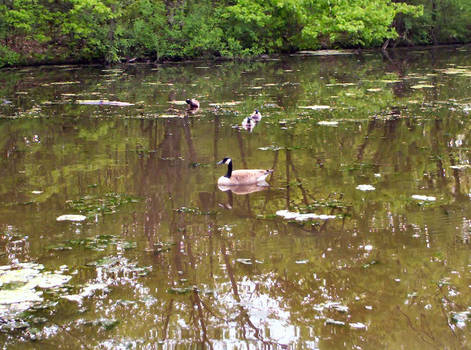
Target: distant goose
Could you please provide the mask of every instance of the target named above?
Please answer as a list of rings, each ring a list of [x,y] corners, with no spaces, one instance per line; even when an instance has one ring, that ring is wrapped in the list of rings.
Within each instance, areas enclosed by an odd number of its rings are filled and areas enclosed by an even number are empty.
[[[231,186],[246,185],[255,184],[259,186],[267,186],[266,179],[273,171],[272,169],[265,170],[259,169],[250,169],[232,170],[232,159],[227,157],[216,164],[226,164],[228,168],[226,175],[222,176],[218,179],[218,185],[223,186]]]
[[[241,124],[243,129],[250,131],[255,127],[256,122],[252,120],[253,119],[249,116],[244,119]]]
[[[200,104],[198,100],[194,99],[186,99],[186,103],[188,104],[190,109],[196,109],[200,107]]]
[[[252,115],[250,117],[253,121],[258,122],[262,119],[262,116],[258,110],[257,108]]]

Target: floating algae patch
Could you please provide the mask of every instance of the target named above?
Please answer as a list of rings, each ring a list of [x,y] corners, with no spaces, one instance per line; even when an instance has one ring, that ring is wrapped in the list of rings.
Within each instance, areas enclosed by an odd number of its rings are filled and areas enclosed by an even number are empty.
[[[157,254],[163,253],[171,250],[171,247],[175,245],[175,243],[167,242],[158,242],[154,244],[154,253]]]
[[[66,203],[70,208],[78,211],[88,217],[93,217],[97,215],[112,214],[116,212],[118,208],[126,204],[131,203],[135,203],[139,201],[139,198],[123,194],[111,193],[107,193],[102,196],[94,195],[87,195],[76,200],[67,200]]]
[[[72,239],[59,244],[55,245],[49,247],[50,250],[55,250],[60,251],[71,250],[75,248],[82,248],[89,249],[97,251],[102,251],[111,246],[119,247],[125,250],[132,249],[137,247],[137,242],[128,241],[124,240],[112,235],[98,235],[92,238],[84,238]]]
[[[128,278],[139,276],[145,276],[151,271],[151,267],[142,267],[138,266],[136,262],[132,262],[127,258],[120,255],[114,256],[107,256],[95,261],[90,262],[85,265],[99,269],[104,273],[112,274],[116,276],[122,276]]]
[[[301,207],[297,207],[299,211],[299,209],[300,209],[304,211],[310,211],[317,208],[328,208],[341,209],[348,208],[352,206],[352,204],[346,202],[341,199],[340,195],[339,198],[332,198],[322,199],[316,200],[309,204],[305,206]]]
[[[180,213],[186,213],[194,215],[215,215],[218,213],[215,211],[211,211],[213,210],[207,211],[203,211],[196,207],[181,207],[177,209],[174,210]]]
[[[109,318],[101,318],[99,319],[85,322],[85,325],[99,327],[103,329],[104,330],[108,331],[114,328],[119,322],[120,321],[115,319]]]
[[[91,282],[86,284],[82,287],[81,292],[77,294],[63,295],[62,298],[67,300],[76,302],[80,304],[82,303],[84,298],[88,298],[94,295],[99,291],[105,294],[109,292],[108,284],[104,283],[91,283]]]
[[[187,294],[197,289],[193,286],[189,286],[191,287],[172,287],[167,290],[167,293],[172,294],[178,295],[182,295]]]
[[[111,286],[121,286],[125,284],[132,286],[135,286],[138,279],[149,274],[152,270],[152,266],[140,266],[136,263],[121,255],[109,255],[86,264],[87,267],[96,269],[97,276],[100,276],[94,281],[90,281],[80,287],[79,292],[75,294],[70,294],[62,295],[61,298],[80,304],[82,304],[84,299],[92,297],[97,294],[109,294]]]

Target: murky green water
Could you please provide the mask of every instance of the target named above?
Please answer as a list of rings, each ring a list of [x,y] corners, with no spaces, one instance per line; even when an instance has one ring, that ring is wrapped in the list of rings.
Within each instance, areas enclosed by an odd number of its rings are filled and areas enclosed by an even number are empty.
[[[378,349],[470,348],[471,282],[470,234],[471,230],[471,165],[470,160],[471,48],[444,48],[432,51],[399,51],[387,59],[378,53],[319,57],[292,57],[248,63],[178,63],[159,66],[131,65],[117,69],[98,66],[63,66],[0,70],[0,329],[0,342],[10,349],[131,348],[204,348],[227,349],[263,348]],[[226,168],[214,165],[225,156],[233,158],[235,168],[274,168],[269,188],[250,188],[221,191],[215,184]],[[257,107],[264,117],[250,133],[239,123]],[[187,114],[182,101],[189,97],[199,98],[202,107],[194,114]],[[85,221],[56,221],[64,214],[84,214]],[[97,100],[127,102],[133,105],[92,104]],[[313,213],[319,216],[301,222],[299,213]]]

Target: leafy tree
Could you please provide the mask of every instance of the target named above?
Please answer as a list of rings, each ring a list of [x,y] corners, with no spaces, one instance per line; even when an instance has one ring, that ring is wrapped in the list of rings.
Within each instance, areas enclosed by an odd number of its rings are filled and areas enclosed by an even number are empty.
[[[395,22],[395,26],[400,34],[400,39],[399,43],[416,44],[429,44],[469,42],[471,35],[471,26],[469,20],[471,13],[471,2],[464,0],[433,0],[429,1],[421,0],[409,0],[406,2],[423,8],[423,16],[413,17],[409,14],[399,15]]]

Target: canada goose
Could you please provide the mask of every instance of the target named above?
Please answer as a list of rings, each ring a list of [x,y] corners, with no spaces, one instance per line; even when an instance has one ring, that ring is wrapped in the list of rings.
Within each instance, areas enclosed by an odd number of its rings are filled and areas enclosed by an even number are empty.
[[[266,186],[268,185],[265,180],[273,171],[272,169],[265,170],[261,169],[250,169],[232,170],[232,159],[227,157],[216,164],[224,164],[228,165],[228,169],[226,175],[222,176],[218,179],[218,185],[223,186],[232,186],[243,185],[256,184],[259,186]]]
[[[254,113],[249,117],[253,120],[253,121],[258,122],[262,119],[262,116],[258,110],[259,109],[255,109]]]
[[[194,99],[186,99],[186,103],[188,104],[190,109],[196,109],[200,107],[200,104],[198,100]]]
[[[251,132],[255,126],[256,122],[252,120],[253,119],[249,116],[244,119],[241,124],[243,129],[247,130]]]

